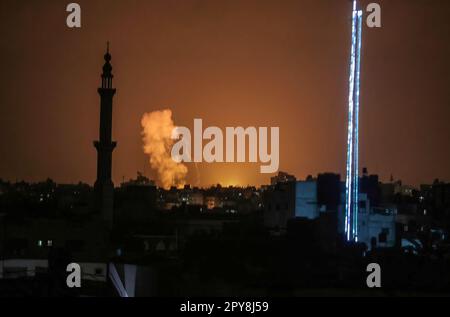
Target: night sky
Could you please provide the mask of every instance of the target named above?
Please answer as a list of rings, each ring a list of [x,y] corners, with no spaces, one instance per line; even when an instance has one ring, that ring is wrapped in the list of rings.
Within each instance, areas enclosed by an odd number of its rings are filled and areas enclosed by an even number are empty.
[[[100,74],[107,40],[111,42],[112,65],[117,91],[114,101],[113,138],[119,143],[113,155],[113,177],[116,184],[135,175],[138,170],[154,178],[142,148],[140,121],[143,113],[168,108],[172,110],[176,125],[192,127],[194,118],[202,118],[205,126],[280,126],[280,168],[302,179],[309,174],[330,171],[345,175],[346,137],[351,2],[344,0],[272,1],[256,0],[165,0],[77,1],[82,7],[82,29],[69,29],[66,25],[66,6],[70,1],[2,0],[0,4],[0,66],[0,179],[38,181],[49,177],[60,183],[89,182],[95,181],[97,153],[91,142],[98,139]],[[387,181],[391,174],[409,184],[431,183],[435,178],[450,181],[450,0],[384,0],[379,2],[382,6],[382,29],[371,29],[365,26],[363,32],[360,131],[360,164]],[[258,173],[260,164],[199,164],[200,183],[193,166],[189,164],[188,182],[205,186],[215,183],[247,185],[268,183],[271,175]]]

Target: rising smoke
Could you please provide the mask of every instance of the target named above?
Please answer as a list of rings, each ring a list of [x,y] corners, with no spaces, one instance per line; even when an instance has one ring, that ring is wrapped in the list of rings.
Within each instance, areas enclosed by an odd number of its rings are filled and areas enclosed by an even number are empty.
[[[167,189],[173,186],[180,187],[184,186],[186,182],[185,180],[188,170],[187,166],[181,163],[176,163],[171,156],[171,149],[174,142],[171,137],[173,129],[175,128],[172,118],[172,111],[168,109],[160,111],[156,111],[144,114],[141,121],[142,129],[143,149],[145,153],[149,155],[149,161],[152,169],[153,169],[157,172],[159,180],[161,186]]]

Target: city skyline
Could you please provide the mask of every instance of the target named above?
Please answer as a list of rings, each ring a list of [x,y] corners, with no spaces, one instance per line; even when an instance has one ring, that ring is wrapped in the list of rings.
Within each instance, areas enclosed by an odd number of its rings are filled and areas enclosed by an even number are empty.
[[[3,73],[0,89],[0,297],[68,297],[149,298],[152,309],[162,304],[166,312],[240,312],[279,311],[278,307],[305,297],[414,297],[450,295],[450,130],[449,119],[450,45],[448,41],[450,1],[396,0],[382,3],[369,0],[116,0],[83,0],[67,4],[50,0],[13,2],[5,0],[0,4],[0,28],[8,30],[0,46]]]
[[[111,41],[117,91],[113,120],[113,138],[119,142],[113,158],[113,179],[116,184],[133,177],[138,170],[155,179],[142,148],[140,117],[147,112],[171,108],[176,125],[190,126],[193,118],[200,115],[210,126],[239,126],[280,125],[280,171],[286,171],[300,179],[326,171],[345,175],[346,106],[349,44],[350,5],[324,2],[287,3],[280,7],[271,2],[262,2],[255,13],[253,1],[218,3],[195,1],[175,6],[173,2],[161,3],[107,4],[112,13],[103,17],[101,2],[79,2],[83,8],[83,27],[79,30],[68,30],[62,22],[66,15],[63,7],[44,1],[38,5],[26,1],[1,21],[2,27],[10,30],[0,48],[0,59],[11,60],[14,55],[21,57],[6,65],[0,98],[2,123],[0,176],[4,179],[34,181],[51,178],[58,182],[95,182],[96,154],[91,145],[98,132],[98,98],[96,94],[106,39]],[[446,122],[449,115],[447,86],[449,79],[447,57],[450,47],[445,38],[445,30],[450,30],[440,6],[420,7],[400,0],[390,4],[383,4],[383,28],[372,30],[365,26],[362,96],[360,165],[387,181],[391,175],[409,184],[431,183],[435,178],[450,179],[448,140],[450,132]],[[216,163],[197,166],[189,165],[188,184],[204,186],[219,183],[226,185],[260,185],[268,182],[271,176],[258,173],[259,164],[239,163],[228,164]],[[33,23],[39,24],[32,39],[28,34]],[[323,41],[329,42],[330,50],[323,50]],[[415,41],[418,32],[424,35],[421,41]],[[137,14],[142,8],[150,18]],[[13,3],[5,2],[3,13]],[[422,14],[411,14],[415,10],[423,10]],[[29,94],[19,94],[25,88]]]

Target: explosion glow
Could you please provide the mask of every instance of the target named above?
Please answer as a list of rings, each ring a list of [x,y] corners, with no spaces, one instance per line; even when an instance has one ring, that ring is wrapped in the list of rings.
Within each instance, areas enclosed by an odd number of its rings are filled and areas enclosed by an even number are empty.
[[[172,118],[172,110],[163,110],[144,114],[141,121],[143,142],[144,144],[143,149],[145,153],[149,155],[149,161],[152,169],[156,170],[161,186],[167,189],[172,186],[183,187],[186,183],[185,179],[188,172],[188,169],[186,165],[173,161],[171,155],[170,150],[174,142],[171,137],[175,127]]]
[[[352,24],[352,41],[350,67],[349,88],[349,98],[348,129],[347,152],[346,181],[345,226],[346,237],[348,241],[358,241],[358,214],[359,192],[358,184],[359,180],[358,169],[358,149],[359,109],[360,81],[360,60],[362,32],[362,11],[357,9],[357,5],[356,0],[353,1]]]

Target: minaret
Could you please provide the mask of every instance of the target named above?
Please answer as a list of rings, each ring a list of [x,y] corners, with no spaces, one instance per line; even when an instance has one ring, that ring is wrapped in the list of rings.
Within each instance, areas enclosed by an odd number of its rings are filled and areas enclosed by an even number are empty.
[[[353,0],[352,21],[351,53],[350,58],[349,92],[348,103],[348,128],[347,151],[346,182],[345,231],[347,241],[358,242],[359,184],[358,162],[359,154],[359,118],[360,96],[360,75],[361,53],[362,27],[362,10],[357,10],[357,1]]]
[[[97,162],[97,179],[94,186],[95,194],[95,205],[96,211],[101,213],[108,226],[111,228],[113,223],[113,211],[114,189],[114,185],[111,179],[112,161],[112,152],[116,146],[116,142],[112,141],[112,109],[113,97],[116,91],[112,86],[113,74],[112,76],[111,56],[109,52],[109,41],[107,47],[107,51],[104,57],[105,63],[103,67],[103,72],[101,76],[102,80],[101,87],[97,89],[100,96],[100,117],[99,140],[94,142],[94,145],[97,150],[98,155]]]

